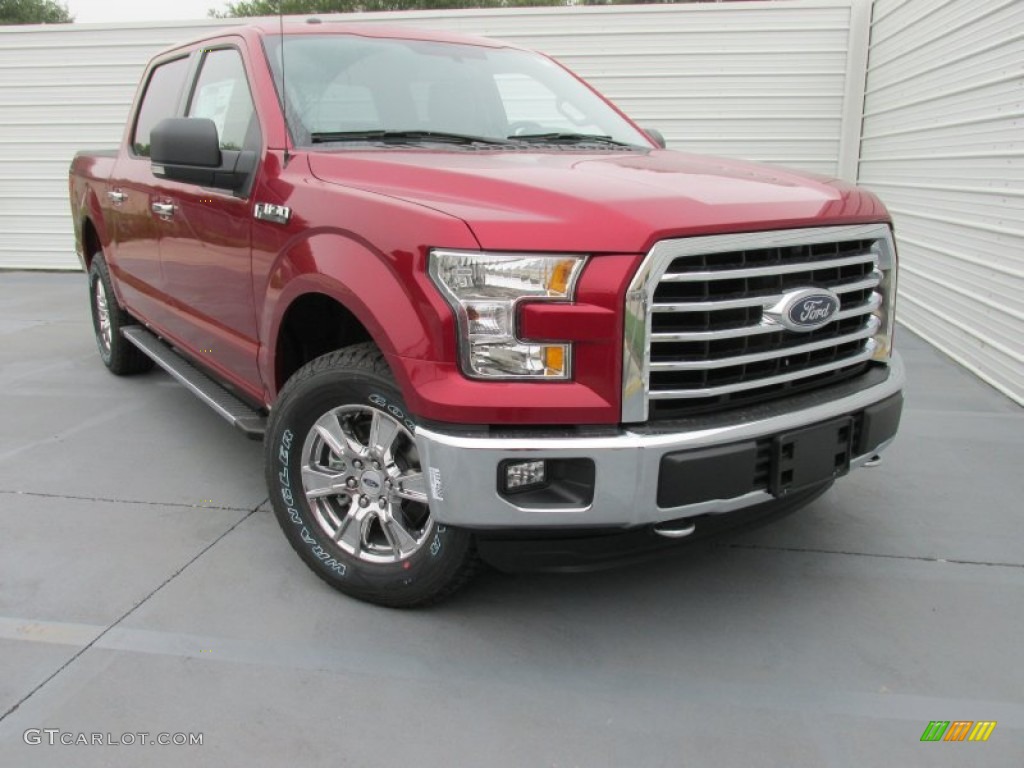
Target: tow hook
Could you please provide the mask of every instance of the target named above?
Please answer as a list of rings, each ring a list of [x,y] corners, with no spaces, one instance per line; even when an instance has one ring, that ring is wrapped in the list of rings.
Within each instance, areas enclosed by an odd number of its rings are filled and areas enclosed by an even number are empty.
[[[694,533],[696,529],[696,524],[683,518],[682,520],[668,521],[664,523],[658,524],[653,527],[654,532],[660,536],[672,539],[679,539],[684,538]]]

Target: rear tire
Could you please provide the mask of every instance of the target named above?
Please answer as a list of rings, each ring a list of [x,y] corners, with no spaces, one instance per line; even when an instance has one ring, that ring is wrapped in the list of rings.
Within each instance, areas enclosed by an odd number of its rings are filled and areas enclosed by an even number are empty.
[[[382,353],[370,342],[322,355],[299,370],[283,388],[272,411],[266,437],[266,476],[270,498],[278,521],[295,551],[322,580],[351,597],[384,606],[408,608],[440,602],[470,581],[479,568],[473,537],[466,531],[435,523],[428,506],[428,487],[421,468],[413,434],[416,427],[394,383]]]
[[[121,328],[137,323],[117,302],[107,266],[101,252],[93,256],[89,272],[90,304],[93,325],[97,346],[102,360],[108,369],[116,375],[130,375],[148,371],[154,366],[153,361],[121,335]]]

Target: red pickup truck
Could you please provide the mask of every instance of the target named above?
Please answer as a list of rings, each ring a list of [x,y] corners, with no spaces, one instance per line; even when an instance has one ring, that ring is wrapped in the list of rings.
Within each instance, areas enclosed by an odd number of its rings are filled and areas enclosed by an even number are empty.
[[[119,150],[77,154],[71,167],[70,198],[79,255],[86,272],[99,355],[114,374],[134,374],[160,364],[240,429],[266,442],[266,479],[276,516],[296,552],[327,583],[358,598],[396,607],[436,602],[467,582],[483,561],[507,567],[574,567],[624,558],[807,503],[850,469],[872,463],[897,432],[904,372],[892,346],[897,259],[888,214],[874,195],[842,182],[770,167],[668,151],[657,131],[644,131],[580,79],[546,56],[494,41],[403,29],[356,27],[315,21],[230,29],[160,53],[147,67]]]

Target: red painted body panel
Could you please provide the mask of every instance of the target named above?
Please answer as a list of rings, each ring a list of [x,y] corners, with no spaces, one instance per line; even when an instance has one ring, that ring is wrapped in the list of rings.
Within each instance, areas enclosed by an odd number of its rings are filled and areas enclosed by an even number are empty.
[[[647,153],[547,151],[527,152],[441,152],[422,150],[372,151],[310,154],[312,172],[319,178],[418,203],[466,220],[484,249],[571,252],[646,252],[656,241],[667,237],[887,220],[885,209],[871,193],[838,181],[815,178],[793,171],[720,158],[709,158],[662,150]]]
[[[889,220],[885,209],[872,194],[841,182],[744,162],[664,151],[566,151],[553,148],[511,152],[370,148],[324,151],[291,150],[285,163],[286,131],[260,37],[277,33],[276,23],[211,36],[160,55],[154,62],[224,42],[241,49],[263,135],[260,166],[251,193],[244,198],[187,184],[161,181],[151,173],[149,162],[128,152],[131,120],[118,159],[78,157],[72,168],[71,195],[79,242],[87,219],[96,228],[126,308],[237,388],[269,407],[282,383],[276,357],[280,326],[290,304],[310,293],[325,294],[346,307],[384,351],[410,409],[420,417],[445,422],[493,424],[610,424],[619,421],[624,294],[644,254],[660,238]],[[573,304],[522,304],[518,321],[520,338],[575,343],[572,382],[487,382],[468,379],[459,371],[454,314],[426,274],[429,250],[437,248],[581,253],[588,256]],[[499,46],[497,42],[420,31],[359,28],[346,33]],[[253,218],[257,202],[288,206],[293,214],[286,226]],[[170,223],[150,215],[150,202],[174,202],[180,214]],[[289,34],[323,34],[338,30],[335,25],[285,25]],[[115,186],[129,196],[116,210],[104,193]]]
[[[251,209],[249,203],[222,192],[183,184],[164,200],[176,206],[175,215],[162,223],[159,249],[163,275],[164,314],[163,327],[190,349],[199,350],[204,360],[211,360],[231,373],[233,379],[245,382],[258,382],[256,359],[258,346],[251,269]]]
[[[479,247],[464,221],[412,204],[334,185],[328,185],[310,177],[305,155],[295,155],[285,169],[277,152],[265,165],[266,186],[272,188],[261,199],[289,206],[294,213],[287,227],[256,220],[253,227],[253,282],[262,307],[259,318],[261,339],[275,339],[286,309],[295,299],[309,292],[323,293],[341,302],[367,329],[384,352],[427,359],[455,359],[454,317],[426,274],[427,249],[438,242],[475,250]],[[276,394],[274,344],[264,344],[260,357],[263,380],[271,397]]]

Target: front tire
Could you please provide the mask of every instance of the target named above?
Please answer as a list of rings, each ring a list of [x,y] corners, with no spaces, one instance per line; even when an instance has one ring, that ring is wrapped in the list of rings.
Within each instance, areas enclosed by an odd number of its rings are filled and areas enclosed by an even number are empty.
[[[150,370],[154,364],[152,360],[121,335],[121,328],[137,323],[117,302],[108,269],[102,253],[96,253],[92,259],[89,271],[90,307],[97,347],[103,362],[114,375],[132,375]]]
[[[470,533],[436,523],[430,513],[427,488],[413,436],[415,428],[380,350],[368,342],[324,355],[301,368],[284,387],[273,410],[266,437],[266,474],[272,506],[286,537],[304,562],[329,585],[357,599],[391,607],[412,607],[441,601],[473,578],[479,563]]]

